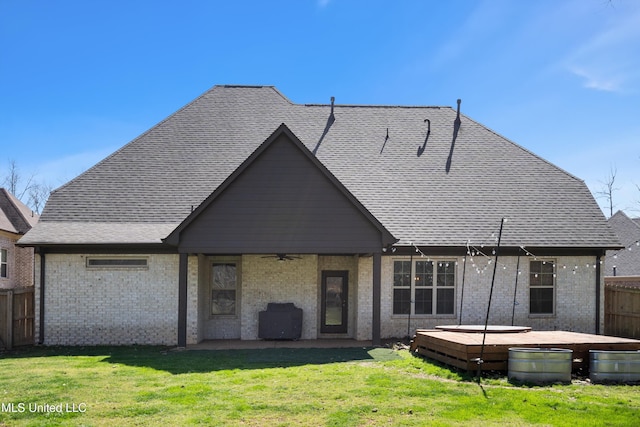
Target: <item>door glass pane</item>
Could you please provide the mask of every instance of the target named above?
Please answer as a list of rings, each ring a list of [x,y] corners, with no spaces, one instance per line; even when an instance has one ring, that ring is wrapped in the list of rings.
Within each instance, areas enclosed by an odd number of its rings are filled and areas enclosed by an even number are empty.
[[[236,268],[235,264],[228,263],[226,264],[213,264],[212,280],[214,289],[235,289],[236,285]]]
[[[232,315],[236,313],[236,294],[237,278],[236,265],[231,263],[213,264],[212,268],[211,315]]]
[[[217,290],[213,289],[212,293],[211,314],[216,315],[231,315],[235,314],[236,290]]]
[[[325,298],[325,325],[330,326],[342,325],[343,313],[343,277],[326,277]]]

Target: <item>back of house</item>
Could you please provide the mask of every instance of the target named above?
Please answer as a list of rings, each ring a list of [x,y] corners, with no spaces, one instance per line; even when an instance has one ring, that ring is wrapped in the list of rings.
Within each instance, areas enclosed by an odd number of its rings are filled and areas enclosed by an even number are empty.
[[[621,247],[584,182],[462,114],[459,107],[385,106],[293,103],[271,86],[216,86],[50,195],[39,223],[19,243],[36,248],[37,332],[41,344],[149,344],[184,345],[215,339],[259,340],[260,314],[271,303],[292,304],[301,310],[301,339],[346,338],[379,342],[382,338],[399,337],[439,324],[484,323],[494,266],[497,270],[490,319],[493,324],[521,324],[544,330],[562,329],[594,333],[602,330],[603,263],[605,251]]]

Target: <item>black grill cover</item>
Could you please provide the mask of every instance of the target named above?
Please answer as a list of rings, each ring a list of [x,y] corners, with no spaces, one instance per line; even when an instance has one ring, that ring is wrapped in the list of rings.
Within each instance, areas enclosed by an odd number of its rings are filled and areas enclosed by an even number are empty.
[[[263,339],[282,340],[296,340],[300,339],[302,330],[302,309],[297,307],[292,303],[268,303],[266,311],[259,312],[259,330],[258,337]]]

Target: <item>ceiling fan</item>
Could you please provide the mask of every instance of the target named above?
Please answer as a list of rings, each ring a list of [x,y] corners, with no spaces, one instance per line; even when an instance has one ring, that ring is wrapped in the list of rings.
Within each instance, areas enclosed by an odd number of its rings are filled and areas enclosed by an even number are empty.
[[[278,254],[264,256],[261,258],[274,258],[281,262],[289,260],[300,259],[302,258],[299,256],[293,256],[282,253],[278,253]]]

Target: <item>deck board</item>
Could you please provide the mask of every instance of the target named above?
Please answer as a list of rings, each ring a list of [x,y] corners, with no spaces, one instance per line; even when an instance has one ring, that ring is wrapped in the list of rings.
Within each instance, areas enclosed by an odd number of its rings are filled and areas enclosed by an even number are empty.
[[[589,350],[640,350],[640,340],[624,338],[564,331],[533,331],[517,333],[492,333],[486,335],[484,351],[482,351],[483,334],[470,332],[455,332],[439,330],[417,330],[410,349],[422,355],[462,369],[471,370],[476,370],[478,366],[475,360],[483,352],[482,370],[508,370],[508,351],[510,347],[568,348],[573,350],[573,369],[579,369],[588,368],[589,358]]]

